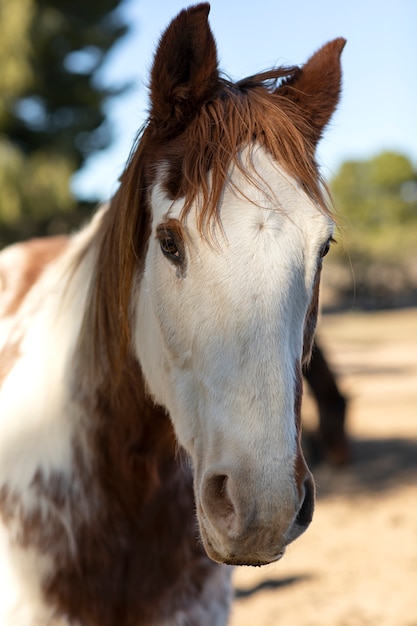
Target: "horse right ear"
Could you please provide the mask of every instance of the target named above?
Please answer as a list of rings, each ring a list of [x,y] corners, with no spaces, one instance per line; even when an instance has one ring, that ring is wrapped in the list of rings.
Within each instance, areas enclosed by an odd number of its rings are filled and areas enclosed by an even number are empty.
[[[160,131],[172,128],[187,122],[197,111],[199,107],[216,93],[219,77],[216,44],[208,23],[209,3],[203,3],[181,11],[162,35],[155,57],[151,75],[151,116]]]

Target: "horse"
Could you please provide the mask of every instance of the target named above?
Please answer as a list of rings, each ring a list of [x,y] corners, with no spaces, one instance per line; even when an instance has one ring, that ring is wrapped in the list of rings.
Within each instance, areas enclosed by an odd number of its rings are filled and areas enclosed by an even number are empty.
[[[232,595],[230,578],[233,565],[261,565],[281,559],[287,545],[305,531],[313,518],[315,483],[302,453],[300,418],[303,363],[308,362],[316,323],[321,264],[333,238],[334,218],[315,157],[316,145],[338,102],[341,86],[340,55],[346,40],[339,38],[323,46],[301,67],[274,68],[234,83],[219,72],[216,45],[208,20],[209,4],[202,3],[181,11],[165,30],[157,47],[151,72],[149,118],[137,138],[115,194],[81,230],[67,237],[35,240],[11,246],[0,254],[1,297],[0,416],[0,623],[4,626],[221,626],[227,622]]]

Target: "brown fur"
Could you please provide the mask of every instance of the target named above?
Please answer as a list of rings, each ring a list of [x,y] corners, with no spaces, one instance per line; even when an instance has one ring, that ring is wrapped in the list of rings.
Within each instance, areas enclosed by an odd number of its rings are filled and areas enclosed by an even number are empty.
[[[147,398],[138,364],[129,359],[117,395],[110,393],[107,383],[96,392],[92,405],[88,402],[85,408],[88,413],[92,412],[97,429],[92,435],[91,445],[95,453],[93,472],[97,493],[87,486],[91,499],[97,498],[99,509],[91,524],[84,522],[75,533],[77,548],[76,560],[68,551],[60,554],[58,573],[46,584],[46,594],[50,602],[72,617],[89,626],[130,626],[159,624],[170,618],[177,609],[185,610],[190,602],[197,601],[207,576],[217,568],[207,557],[198,539],[198,532],[194,511],[194,501],[191,470],[186,461],[176,454],[176,442],[168,415]]]
[[[312,297],[306,315],[304,327],[303,348],[302,361],[303,367],[307,365],[310,359],[313,346],[314,337],[316,329],[319,307],[319,296],[321,272],[321,264],[316,273],[315,280],[314,280]]]
[[[19,280],[13,285],[9,285],[7,279],[7,273],[3,278],[3,289],[10,290],[14,289],[13,297],[9,302],[7,308],[2,314],[6,316],[15,314],[20,307],[26,295],[38,279],[40,275],[48,264],[64,252],[68,243],[68,238],[64,236],[58,236],[45,239],[35,239],[19,244],[14,244],[22,250],[22,264],[19,268]]]
[[[182,11],[170,25],[162,36],[151,74],[151,94],[162,93],[162,97],[153,99],[152,117],[158,125],[158,132],[169,136],[189,122],[201,105],[211,98],[218,88],[217,55],[215,40],[207,22],[210,7],[207,2]]]
[[[301,433],[302,429],[301,420],[301,412],[303,389],[303,380],[299,364],[296,364],[294,373],[295,381],[294,410],[294,417],[296,422],[297,440],[297,452],[294,465],[295,465],[294,470],[297,488],[300,498],[301,496],[304,482],[307,470],[307,468],[302,449],[301,440]]]
[[[20,340],[15,340],[7,342],[0,352],[0,390],[4,381],[10,372],[20,355]]]
[[[8,298],[7,304],[1,313],[5,317],[15,315],[32,287],[37,281],[47,265],[64,252],[68,243],[68,237],[58,236],[45,239],[35,239],[19,244],[15,244],[21,251],[22,260],[21,265],[13,268],[14,282],[9,284],[8,273],[0,270],[2,290]],[[20,353],[20,340],[16,338],[5,344],[0,352],[0,387],[19,357]]]
[[[307,132],[307,138],[314,148],[320,139],[323,131],[333,113],[340,96],[341,82],[341,75],[340,56],[346,43],[345,38],[337,38],[324,46],[310,58],[306,64],[295,72],[293,76],[287,79],[280,90],[282,96],[290,99],[298,110],[302,118],[309,120],[308,127],[303,130]],[[327,95],[323,99],[323,94]]]
[[[89,444],[94,454],[92,467],[85,463],[83,451],[78,442],[73,442],[74,463],[72,476],[64,478],[61,474],[50,474],[47,479],[38,471],[32,480],[31,489],[40,502],[44,497],[51,505],[48,514],[42,507],[23,515],[18,497],[5,486],[0,491],[0,515],[8,525],[19,519],[20,531],[16,538],[22,548],[33,548],[54,557],[55,569],[52,576],[43,581],[43,590],[48,604],[56,609],[56,616],[67,615],[78,623],[90,626],[153,626],[171,620],[176,611],[186,611],[192,604],[210,602],[203,596],[207,579],[215,577],[218,566],[208,558],[198,537],[191,469],[187,461],[177,450],[172,425],[164,410],[153,405],[147,396],[138,364],[129,359],[116,397],[105,384],[87,399],[80,388],[78,396],[83,398],[84,409],[96,427],[91,431]],[[61,510],[64,517],[70,509],[72,523],[71,534],[76,550],[75,554],[58,514]],[[218,600],[227,606],[229,599],[227,590],[220,582]],[[85,517],[84,498],[88,499],[91,510]]]

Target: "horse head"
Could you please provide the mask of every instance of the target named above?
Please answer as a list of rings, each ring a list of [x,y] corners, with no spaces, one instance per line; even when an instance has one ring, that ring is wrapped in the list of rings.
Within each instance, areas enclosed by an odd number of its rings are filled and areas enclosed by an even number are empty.
[[[316,323],[321,263],[331,243],[334,225],[315,160],[316,145],[337,104],[340,90],[340,55],[345,42],[339,38],[322,47],[303,67],[280,68],[233,83],[220,75],[215,44],[208,22],[209,4],[201,4],[182,11],[162,35],[151,72],[151,114],[122,177],[121,185],[107,217],[109,237],[103,239],[101,254],[113,259],[102,293],[116,292],[127,330],[124,340],[139,362],[150,396],[169,413],[178,440],[192,460],[196,509],[204,546],[211,559],[231,564],[264,564],[280,558],[287,544],[299,536],[311,522],[314,505],[314,482],[303,455],[300,442],[301,366],[308,359]],[[119,247],[116,255],[108,255],[110,243]],[[121,341],[108,330],[106,342]]]

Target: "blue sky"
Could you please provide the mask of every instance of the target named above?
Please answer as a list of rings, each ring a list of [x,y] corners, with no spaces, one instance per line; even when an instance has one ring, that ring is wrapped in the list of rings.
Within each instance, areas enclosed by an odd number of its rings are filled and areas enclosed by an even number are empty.
[[[274,65],[302,64],[324,43],[341,35],[349,41],[343,53],[344,86],[341,103],[319,147],[318,155],[324,174],[329,178],[344,160],[351,158],[366,158],[385,149],[400,151],[417,163],[417,0],[396,0],[392,2],[377,0],[353,0],[341,3],[334,0],[294,0],[290,3],[275,0],[211,0],[210,22],[217,42],[221,69],[233,78],[238,79]],[[110,87],[132,80],[135,86],[126,94],[110,101],[106,109],[113,129],[114,141],[109,149],[90,158],[81,172],[74,177],[73,189],[78,196],[106,199],[117,189],[117,181],[129,153],[135,134],[146,118],[148,105],[147,82],[154,52],[160,33],[181,9],[193,3],[186,0],[126,0],[121,8],[122,16],[131,27],[130,32],[112,51],[102,71],[101,80]]]

